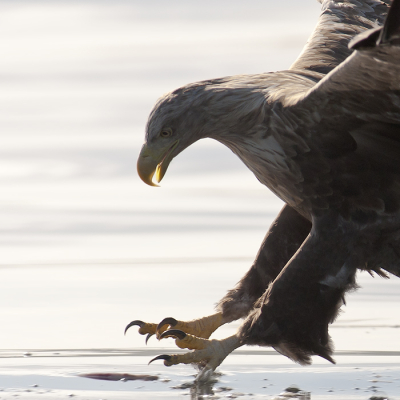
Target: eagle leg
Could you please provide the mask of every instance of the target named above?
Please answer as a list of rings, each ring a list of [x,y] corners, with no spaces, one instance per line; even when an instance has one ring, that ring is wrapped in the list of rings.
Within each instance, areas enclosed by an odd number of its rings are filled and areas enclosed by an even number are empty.
[[[345,293],[357,288],[355,276],[358,266],[365,264],[365,241],[369,242],[370,237],[373,233],[362,232],[353,221],[349,222],[334,212],[314,219],[313,230],[295,255],[261,297],[252,311],[239,329],[238,337],[247,345],[273,346],[277,351],[302,365],[310,364],[312,355],[317,355],[333,363],[332,357],[333,345],[328,332],[328,327],[335,319],[344,301]]]
[[[164,319],[158,324],[148,323],[138,320],[133,321],[126,326],[125,333],[131,326],[139,326],[138,332],[143,335],[148,335],[146,341],[155,333],[158,338],[168,329],[173,328],[195,336],[199,338],[203,338],[208,339],[215,330],[225,323],[222,313],[217,313],[212,315],[190,321],[180,321],[170,317]]]
[[[222,312],[224,319],[230,322],[241,318],[245,318],[253,309],[257,301],[263,294],[268,287],[276,278],[284,267],[300,247],[307,237],[311,229],[311,222],[289,206],[285,205],[270,227],[265,237],[255,260],[250,269],[237,285],[232,289],[222,298],[217,307],[218,311]]]
[[[223,361],[231,352],[242,345],[241,341],[237,334],[221,340],[210,340],[196,337],[178,330],[169,330],[160,335],[160,339],[168,337],[172,337],[176,338],[176,345],[180,348],[186,348],[194,351],[182,354],[168,355],[161,355],[154,358],[149,363],[160,359],[164,360],[164,366],[170,366],[180,364],[196,364],[202,369],[196,379],[198,381],[206,381],[211,374]]]

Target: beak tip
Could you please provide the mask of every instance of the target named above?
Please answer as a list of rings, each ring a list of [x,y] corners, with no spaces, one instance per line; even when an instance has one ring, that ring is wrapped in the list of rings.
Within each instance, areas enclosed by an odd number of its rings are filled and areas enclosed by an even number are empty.
[[[153,186],[158,187],[158,185],[157,184],[153,182],[153,177],[155,173],[156,167],[156,166],[155,162],[151,159],[145,157],[139,156],[139,158],[137,164],[137,171],[140,178],[143,182],[150,186]]]
[[[148,176],[144,177],[139,175],[140,178],[143,182],[152,187],[161,187],[158,184],[153,182],[152,177],[146,177]]]
[[[162,149],[162,152],[151,152],[146,143],[142,147],[137,163],[137,170],[139,175],[143,182],[151,186],[156,187],[160,186],[156,183],[160,183],[164,176],[167,170],[169,164],[172,159],[171,153],[175,149],[179,142],[177,139],[169,148]],[[153,177],[154,179],[155,183],[153,181]]]

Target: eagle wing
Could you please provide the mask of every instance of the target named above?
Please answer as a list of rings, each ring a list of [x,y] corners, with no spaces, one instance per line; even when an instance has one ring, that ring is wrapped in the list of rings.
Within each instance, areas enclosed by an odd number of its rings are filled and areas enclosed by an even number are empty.
[[[319,121],[315,135],[327,129],[332,132],[348,132],[360,146],[362,139],[366,141],[387,143],[395,146],[400,143],[400,0],[396,0],[396,7],[392,7],[384,27],[366,32],[351,43],[351,47],[357,50],[319,82],[296,100],[296,106],[303,110],[308,109],[310,114],[314,114]],[[386,147],[388,153],[392,153],[390,147]],[[396,164],[400,153],[396,153]]]
[[[317,76],[322,76],[328,73],[345,60],[352,53],[348,46],[349,41],[356,35],[373,28],[382,25],[387,12],[390,0],[366,0],[362,1],[350,0],[319,0],[322,4],[322,12],[316,27],[299,57],[289,69]]]
[[[302,114],[304,125],[303,134],[312,140],[318,159],[322,158],[330,166],[329,179],[331,188],[336,185],[335,195],[354,201],[352,208],[392,214],[400,210],[400,187],[399,183],[400,167],[400,0],[395,0],[383,27],[366,32],[354,39],[350,46],[356,51],[304,94],[292,97],[294,113]]]

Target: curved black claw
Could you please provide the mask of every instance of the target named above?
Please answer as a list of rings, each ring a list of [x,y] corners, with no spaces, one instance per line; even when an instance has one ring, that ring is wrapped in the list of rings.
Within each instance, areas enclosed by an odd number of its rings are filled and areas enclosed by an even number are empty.
[[[166,317],[168,318],[164,318],[158,325],[156,331],[157,329],[157,332],[165,325],[167,324],[171,326],[172,327],[174,327],[178,322],[177,320],[171,317]]]
[[[137,326],[142,327],[145,323],[143,321],[137,320],[135,320],[131,322],[126,326],[124,333],[125,335],[127,331],[130,327],[134,326]],[[147,343],[147,340],[146,341]]]
[[[148,364],[152,363],[153,361],[160,360],[170,361],[171,360],[171,356],[169,355],[160,355],[156,357],[151,360],[150,360]]]
[[[146,338],[145,342],[147,346],[148,341],[150,338],[151,337],[155,334],[149,333],[146,337]]]
[[[180,330],[175,329],[171,329],[162,333],[159,337],[159,339],[161,339],[169,337],[173,337],[177,338],[181,340],[185,338],[187,335],[186,333]]]

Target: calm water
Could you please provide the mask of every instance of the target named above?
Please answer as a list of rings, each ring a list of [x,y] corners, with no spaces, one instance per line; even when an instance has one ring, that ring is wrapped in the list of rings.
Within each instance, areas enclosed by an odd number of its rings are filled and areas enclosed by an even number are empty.
[[[159,1],[111,1],[2,1],[0,17],[0,49],[2,56],[0,67],[0,154],[0,247],[4,301],[0,313],[10,332],[0,332],[2,347],[43,346],[57,340],[60,346],[78,346],[87,329],[82,327],[82,335],[59,334],[51,339],[40,334],[40,326],[57,320],[53,308],[61,317],[64,304],[72,303],[81,289],[79,317],[84,324],[88,317],[83,310],[91,302],[98,304],[103,296],[121,297],[120,289],[112,290],[107,273],[126,274],[126,283],[134,286],[136,281],[150,279],[155,286],[157,277],[138,267],[141,261],[165,263],[166,279],[175,279],[168,271],[175,267],[191,271],[193,259],[202,258],[204,264],[239,257],[238,273],[229,275],[221,285],[218,296],[239,279],[251,262],[269,225],[281,206],[281,202],[262,186],[229,150],[210,140],[197,143],[172,163],[161,188],[146,187],[136,175],[136,159],[143,137],[147,116],[158,95],[191,81],[233,74],[285,69],[295,59],[313,28],[319,9],[318,3],[306,1],[300,6],[294,1],[288,1],[285,7],[279,7],[272,1],[249,1],[245,7],[238,1]],[[35,319],[35,331],[27,337],[17,326],[27,319]],[[124,300],[131,307],[151,300],[130,293]],[[98,293],[85,297],[85,288],[98,284]],[[156,303],[166,293],[159,291],[151,296]],[[91,323],[107,324],[104,309],[102,322],[91,317]],[[218,298],[205,304],[209,311]],[[94,272],[98,263],[104,274]],[[111,300],[108,310],[115,312]]]
[[[2,321],[0,349],[17,349],[16,356],[37,349],[77,349],[144,348],[144,339],[131,330],[125,338],[122,330],[130,320],[138,318],[156,321],[168,315],[187,319],[211,313],[214,305],[240,278],[248,268],[270,223],[282,205],[267,189],[263,188],[230,151],[210,140],[200,142],[185,151],[171,165],[161,188],[146,187],[136,175],[136,158],[142,141],[147,115],[160,94],[192,81],[235,74],[277,70],[289,67],[299,53],[313,28],[319,12],[319,4],[313,0],[257,1],[167,1],[33,1],[3,0],[0,5],[0,141],[0,221],[0,317]],[[372,280],[362,276],[364,290],[350,296],[349,305],[332,330],[339,351],[400,351],[397,338],[399,293],[397,281]],[[56,370],[61,374],[89,369],[83,361],[47,363],[33,358],[27,363],[18,358],[3,358],[0,364],[0,388],[11,385],[9,370],[29,374],[37,367],[45,377]],[[114,368],[146,364],[143,357],[134,361],[113,361]],[[237,324],[220,329],[216,337],[224,337],[237,329]],[[231,372],[245,364],[242,359],[232,359]],[[149,348],[172,347],[172,340],[161,345],[152,340]],[[181,374],[190,374],[185,367],[177,367],[175,378]],[[101,358],[97,368],[104,368],[110,358]],[[266,361],[251,357],[252,367]],[[149,371],[164,371],[160,365]]]

